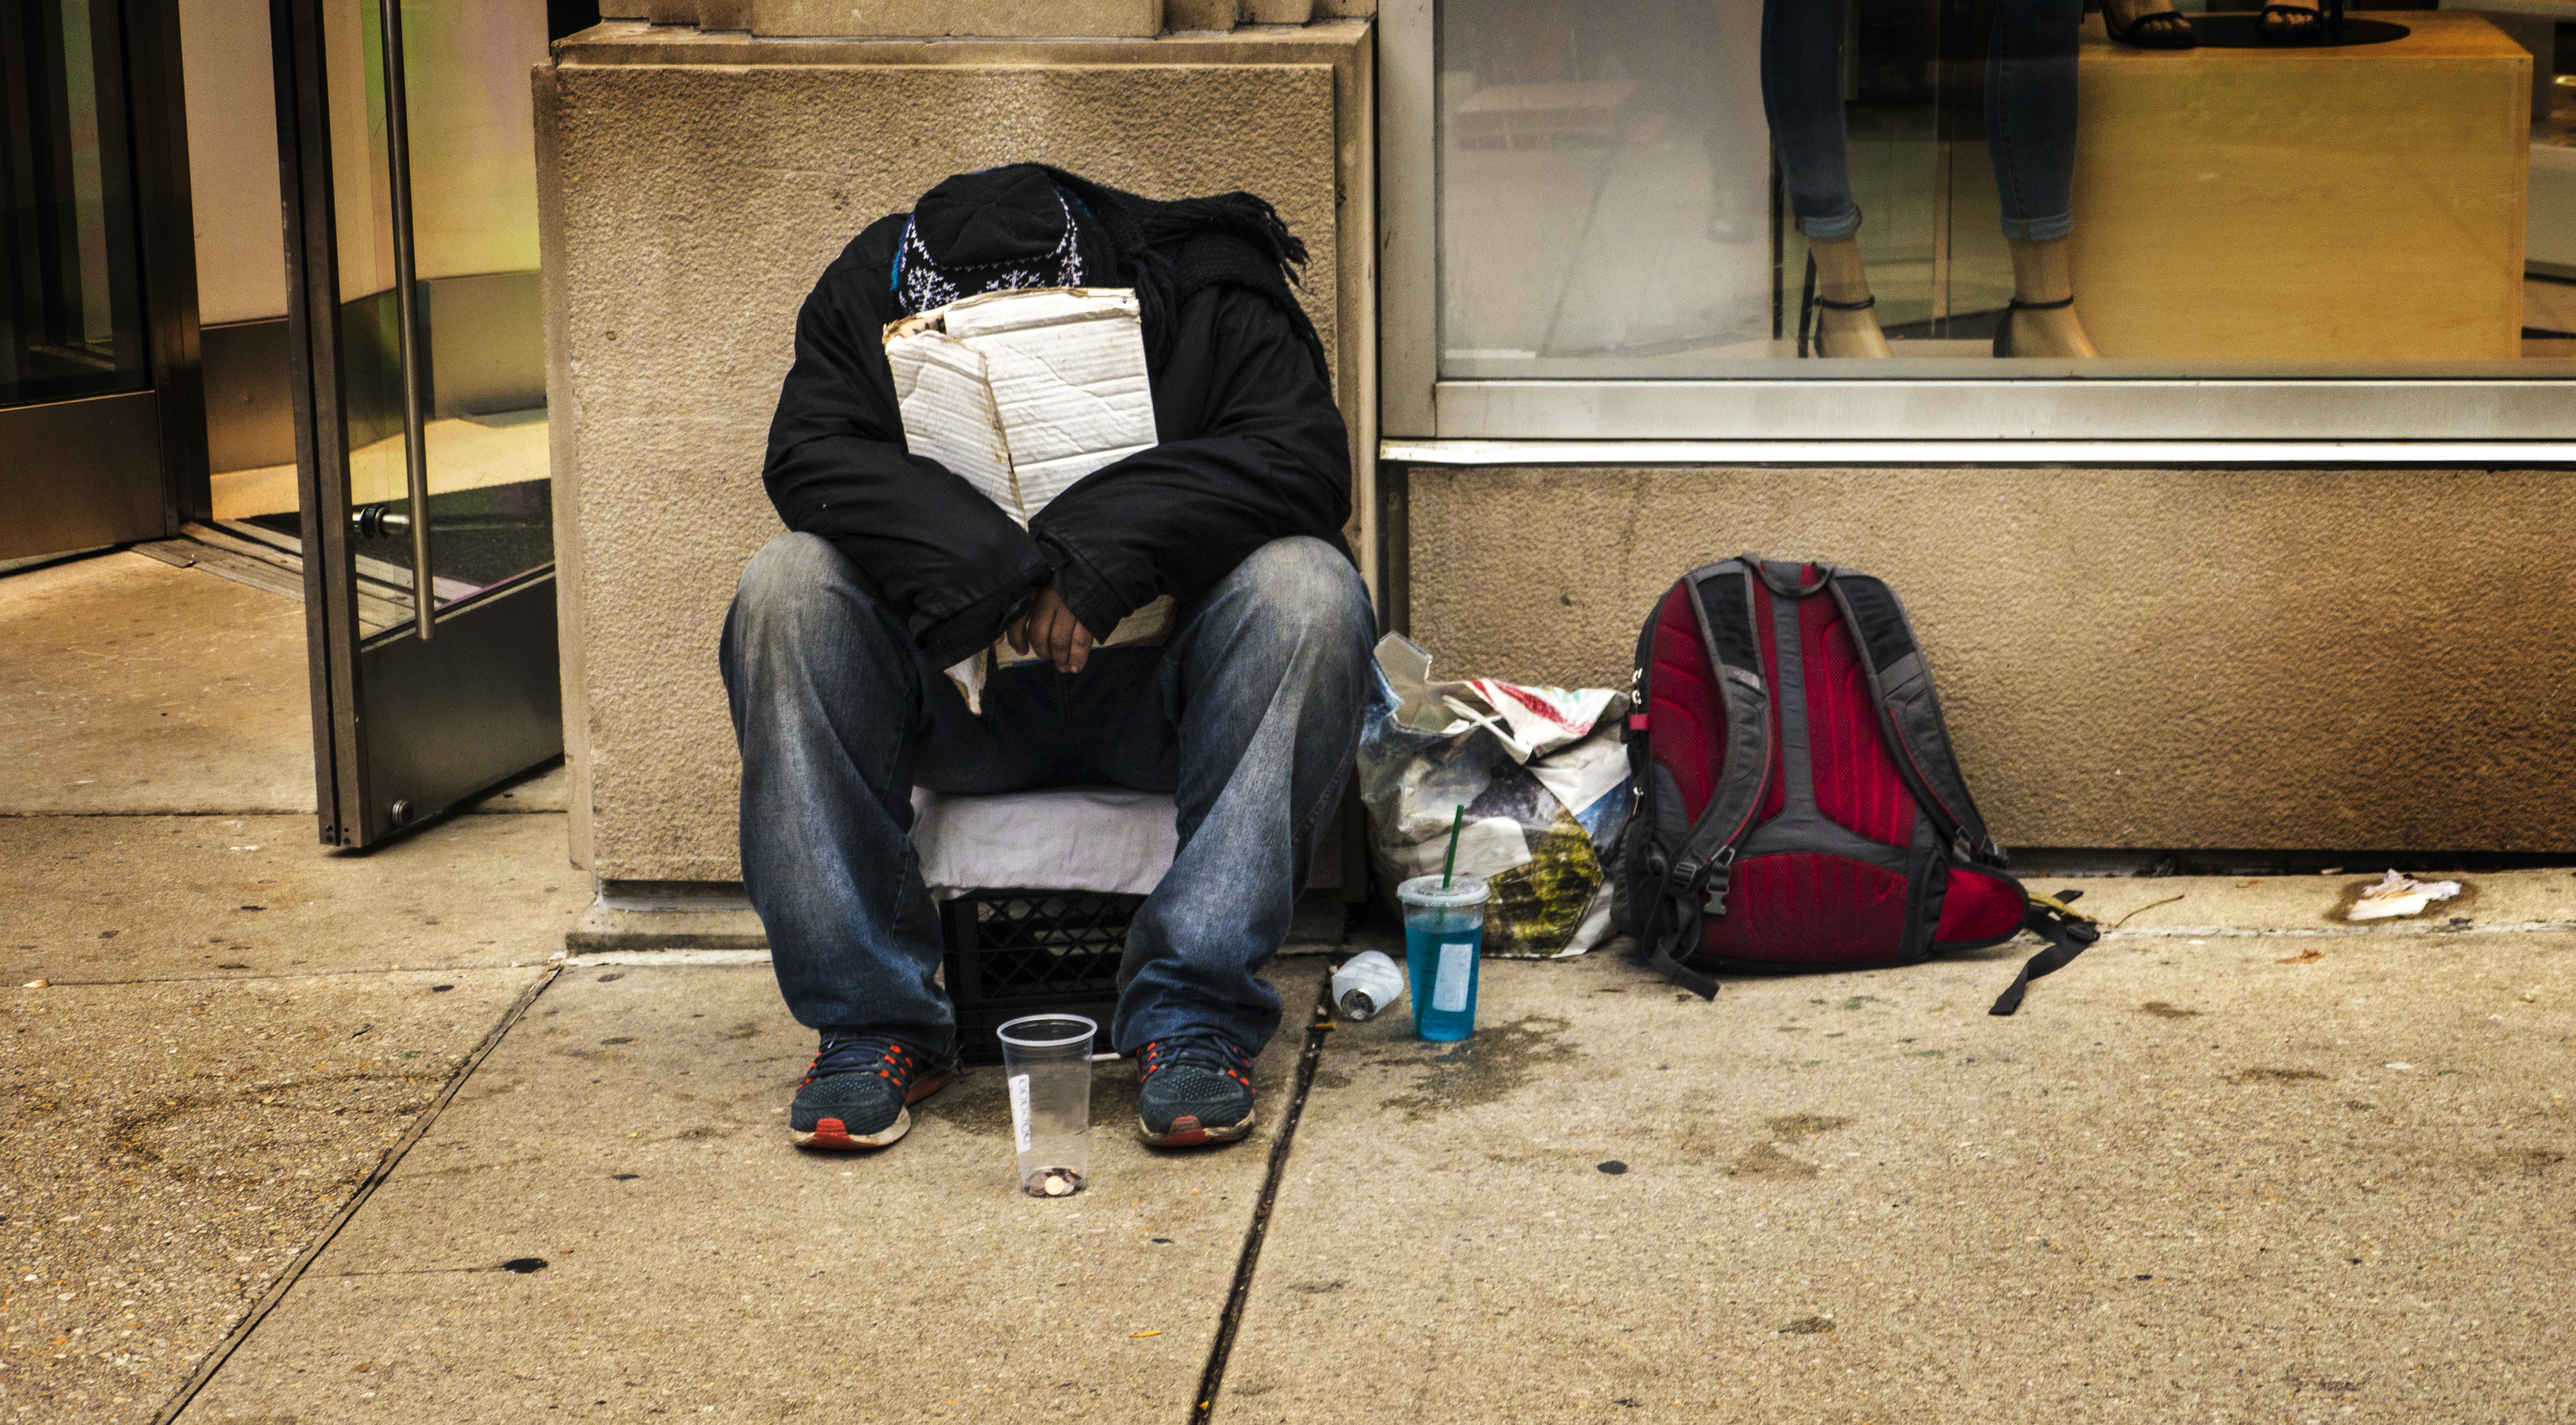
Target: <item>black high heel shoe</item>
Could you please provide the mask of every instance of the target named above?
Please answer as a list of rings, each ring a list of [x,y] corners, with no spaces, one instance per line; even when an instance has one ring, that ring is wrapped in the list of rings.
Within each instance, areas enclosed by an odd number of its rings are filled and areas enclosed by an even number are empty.
[[[1875,306],[1875,295],[1855,302],[1845,302],[1816,296],[1817,269],[1812,251],[1808,255],[1802,293],[1798,333],[1797,357],[1822,357],[1821,317],[1817,315],[1817,309],[1844,312],[1867,310]],[[1813,324],[1812,345],[1811,351],[1811,319]]]
[[[2138,14],[2126,28],[2112,25],[2110,13],[2106,7],[2103,13],[2107,38],[2115,43],[2148,50],[2182,50],[2196,47],[2196,39],[2187,17],[2174,10]]]
[[[2064,299],[2047,302],[2026,302],[2016,298],[2010,300],[2006,313],[1994,336],[1992,355],[1997,358],[2013,357],[2011,338],[2014,314],[2020,310],[2047,311],[2061,310],[2071,307],[2076,299],[2071,295]]]

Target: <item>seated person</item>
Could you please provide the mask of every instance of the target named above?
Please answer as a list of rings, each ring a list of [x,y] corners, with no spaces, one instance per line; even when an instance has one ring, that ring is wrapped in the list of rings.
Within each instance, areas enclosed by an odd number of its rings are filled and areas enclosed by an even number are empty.
[[[1134,917],[1120,972],[1114,1043],[1138,1062],[1142,1140],[1172,1147],[1239,1140],[1254,1123],[1253,1058],[1280,1025],[1280,998],[1256,976],[1278,947],[1355,753],[1374,621],[1340,531],[1349,511],[1348,447],[1317,335],[1287,283],[1305,251],[1262,200],[1242,194],[1174,202],[1146,200],[1031,164],[952,177],[853,239],[804,303],[763,476],[786,532],[758,553],[742,575],[719,650],[742,758],[741,865],[789,1009],[821,1042],[790,1111],[791,1140],[802,1148],[881,1149],[909,1130],[908,1105],[944,1085],[956,1057],[954,1011],[933,979],[943,956],[939,922],[907,835],[914,786],[970,795],[1085,782],[1172,793],[1178,806],[1176,861]],[[1136,289],[1159,443],[1098,470],[1052,500],[1025,529],[956,474],[908,450],[881,334],[888,322],[989,290],[1078,286]],[[980,717],[942,672],[1000,637],[1048,661],[1004,667],[984,685]],[[1126,615],[1165,593],[1179,604],[1171,635],[1160,647],[1096,646]]]

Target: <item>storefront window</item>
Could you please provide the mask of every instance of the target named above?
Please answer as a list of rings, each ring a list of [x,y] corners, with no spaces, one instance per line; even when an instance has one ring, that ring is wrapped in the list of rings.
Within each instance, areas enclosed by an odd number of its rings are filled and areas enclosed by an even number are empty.
[[[2178,20],[2143,20],[2167,0],[2111,0],[2111,18],[2133,42],[2194,38],[2191,49],[2116,42],[2078,0],[1443,0],[1436,8],[1437,378],[1451,381],[1793,378],[2559,377],[2576,354],[2576,84],[2557,79],[2554,0],[2493,0],[2496,9],[2419,9],[2269,18],[2183,0]]]

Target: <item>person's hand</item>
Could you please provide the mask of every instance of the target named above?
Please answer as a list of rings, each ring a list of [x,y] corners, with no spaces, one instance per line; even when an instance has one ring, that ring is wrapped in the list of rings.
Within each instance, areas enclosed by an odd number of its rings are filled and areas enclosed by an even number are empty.
[[[1050,660],[1060,672],[1077,673],[1085,666],[1094,638],[1051,585],[1039,587],[1031,600],[1028,612],[1009,626],[1005,634],[1013,650],[1024,655],[1034,653]]]

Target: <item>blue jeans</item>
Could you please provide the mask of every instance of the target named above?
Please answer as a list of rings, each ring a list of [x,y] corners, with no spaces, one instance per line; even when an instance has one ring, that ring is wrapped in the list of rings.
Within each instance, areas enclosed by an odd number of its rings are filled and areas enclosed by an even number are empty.
[[[1987,140],[2001,202],[2003,232],[2008,239],[2049,240],[2071,233],[2077,96],[2077,52],[2082,0],[1995,0],[1984,89]],[[1845,0],[1764,0],[1760,68],[1765,110],[1799,232],[1818,242],[1848,239],[1862,222],[1849,183],[1841,70]]]
[[[1095,649],[1079,675],[1040,665],[1003,669],[985,685],[981,718],[910,640],[901,616],[826,539],[794,532],[771,541],[743,572],[719,652],[742,758],[741,849],[745,887],[765,926],[782,994],[797,1020],[818,1030],[896,1035],[939,1054],[953,1046],[954,1011],[932,978],[942,962],[940,925],[908,838],[913,786],[969,795],[1092,782],[1175,795],[1179,854],[1133,920],[1122,968],[1113,1042],[1125,1051],[1185,1029],[1212,1029],[1256,1053],[1279,1026],[1280,999],[1256,976],[1286,938],[1295,901],[1352,762],[1366,690],[1373,623],[1364,588],[1346,557],[1311,537],[1271,541],[1188,606],[1164,647]]]

